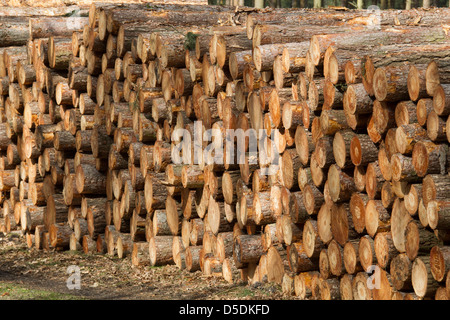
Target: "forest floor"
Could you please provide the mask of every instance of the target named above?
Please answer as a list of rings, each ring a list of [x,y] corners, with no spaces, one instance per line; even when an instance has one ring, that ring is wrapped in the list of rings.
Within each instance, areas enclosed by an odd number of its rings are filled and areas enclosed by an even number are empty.
[[[180,270],[174,265],[159,267],[141,266],[137,267],[132,265],[130,258],[121,259],[102,254],[87,254],[71,251],[46,251],[27,248],[24,238],[14,235],[0,235],[0,299],[26,300],[24,299],[65,300],[79,299],[110,300],[130,299],[135,300],[214,300],[218,299],[225,300],[230,299],[249,300],[294,299],[296,298],[283,296],[280,285],[266,283],[254,285],[249,285],[241,281],[232,284],[225,282],[222,277],[205,276],[199,271],[190,273],[185,270]],[[70,285],[77,284],[70,277],[76,273],[71,272],[70,266],[76,266],[80,276],[80,288],[69,289]]]

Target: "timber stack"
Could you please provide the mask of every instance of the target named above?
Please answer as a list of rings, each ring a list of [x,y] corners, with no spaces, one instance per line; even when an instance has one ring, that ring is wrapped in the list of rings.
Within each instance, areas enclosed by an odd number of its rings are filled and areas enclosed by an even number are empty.
[[[276,282],[286,294],[305,299],[375,300],[380,299],[450,299],[450,65],[450,9],[369,12],[356,10],[258,9],[169,4],[94,4],[79,11],[78,17],[44,15],[0,17],[1,21],[13,25],[0,34],[0,149],[1,231],[23,233],[31,250],[71,250],[129,258],[134,266],[175,264],[178,268],[224,278],[227,282]],[[269,159],[254,154],[251,136],[239,141],[230,132],[266,129],[255,144],[269,146]],[[226,145],[241,147],[236,153],[222,147]],[[206,140],[211,128],[218,133]]]

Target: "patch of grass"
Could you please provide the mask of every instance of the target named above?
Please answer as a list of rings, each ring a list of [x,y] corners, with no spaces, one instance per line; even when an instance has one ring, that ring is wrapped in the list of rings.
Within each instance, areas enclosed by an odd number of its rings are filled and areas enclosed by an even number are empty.
[[[34,269],[42,267],[52,267],[61,264],[61,262],[56,260],[37,260],[33,263],[29,263],[27,268]]]
[[[64,254],[72,256],[85,256],[86,254],[84,252],[80,251],[73,250],[69,250],[65,252],[64,253]]]
[[[5,283],[0,282],[0,300],[84,300],[83,297],[76,296],[74,295],[56,292],[44,290],[31,289],[25,288],[15,284]]]
[[[7,247],[0,249],[0,255],[5,254],[12,252],[24,252],[28,253],[29,252],[28,248],[22,247],[14,247],[10,246],[12,247]]]
[[[195,50],[196,38],[200,35],[196,34],[192,33],[193,32],[188,32],[185,36],[184,48],[191,51]]]
[[[128,285],[132,285],[133,283],[131,281],[127,280],[122,280],[124,281],[119,281],[114,284],[114,286],[119,287],[127,286]]]
[[[249,297],[254,297],[255,295],[255,294],[251,289],[244,287],[240,288],[239,288],[236,293],[236,297],[240,298]]]

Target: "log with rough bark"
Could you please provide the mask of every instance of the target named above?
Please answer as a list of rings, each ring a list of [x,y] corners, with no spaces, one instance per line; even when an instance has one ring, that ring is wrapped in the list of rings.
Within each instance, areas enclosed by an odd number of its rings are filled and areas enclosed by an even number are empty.
[[[253,262],[257,262],[261,256],[263,252],[263,248],[261,242],[261,237],[254,235],[241,235],[236,238],[234,242],[234,246],[233,255],[236,265],[241,265]]]
[[[430,267],[433,277],[436,281],[440,282],[444,281],[444,280],[447,275],[449,268],[449,246],[434,246],[430,252]]]
[[[172,246],[173,238],[172,236],[155,236],[150,239],[149,246],[149,251],[150,265],[155,266],[169,264],[173,264]]]
[[[54,224],[50,225],[49,232],[50,245],[53,247],[58,248],[58,247],[63,248],[68,248],[70,243],[70,237],[73,231],[72,230],[69,225],[62,223],[57,223],[59,224]]]
[[[430,262],[430,256],[423,256],[415,259],[412,264],[411,276],[411,280],[414,291],[417,296],[422,297],[433,297],[439,287],[439,283],[434,279],[431,271]]]

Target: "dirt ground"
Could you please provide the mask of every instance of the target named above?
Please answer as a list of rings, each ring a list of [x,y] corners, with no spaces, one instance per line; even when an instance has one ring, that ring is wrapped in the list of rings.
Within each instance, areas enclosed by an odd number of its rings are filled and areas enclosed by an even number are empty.
[[[251,299],[287,299],[283,296],[280,285],[270,284],[249,285],[240,281],[230,285],[220,277],[205,276],[199,271],[190,273],[185,270],[179,270],[175,265],[159,267],[142,266],[138,267],[132,265],[130,258],[120,259],[101,254],[89,255],[78,252],[64,251],[60,252],[52,251],[47,252],[27,248],[23,238],[13,235],[0,235],[0,299],[12,299],[16,300],[31,299],[61,299],[65,300],[74,299],[116,300],[123,299],[139,300],[144,299],[175,300]],[[74,289],[70,290],[67,286],[67,281],[70,276],[67,269],[73,265],[79,267],[80,275],[80,289]]]

